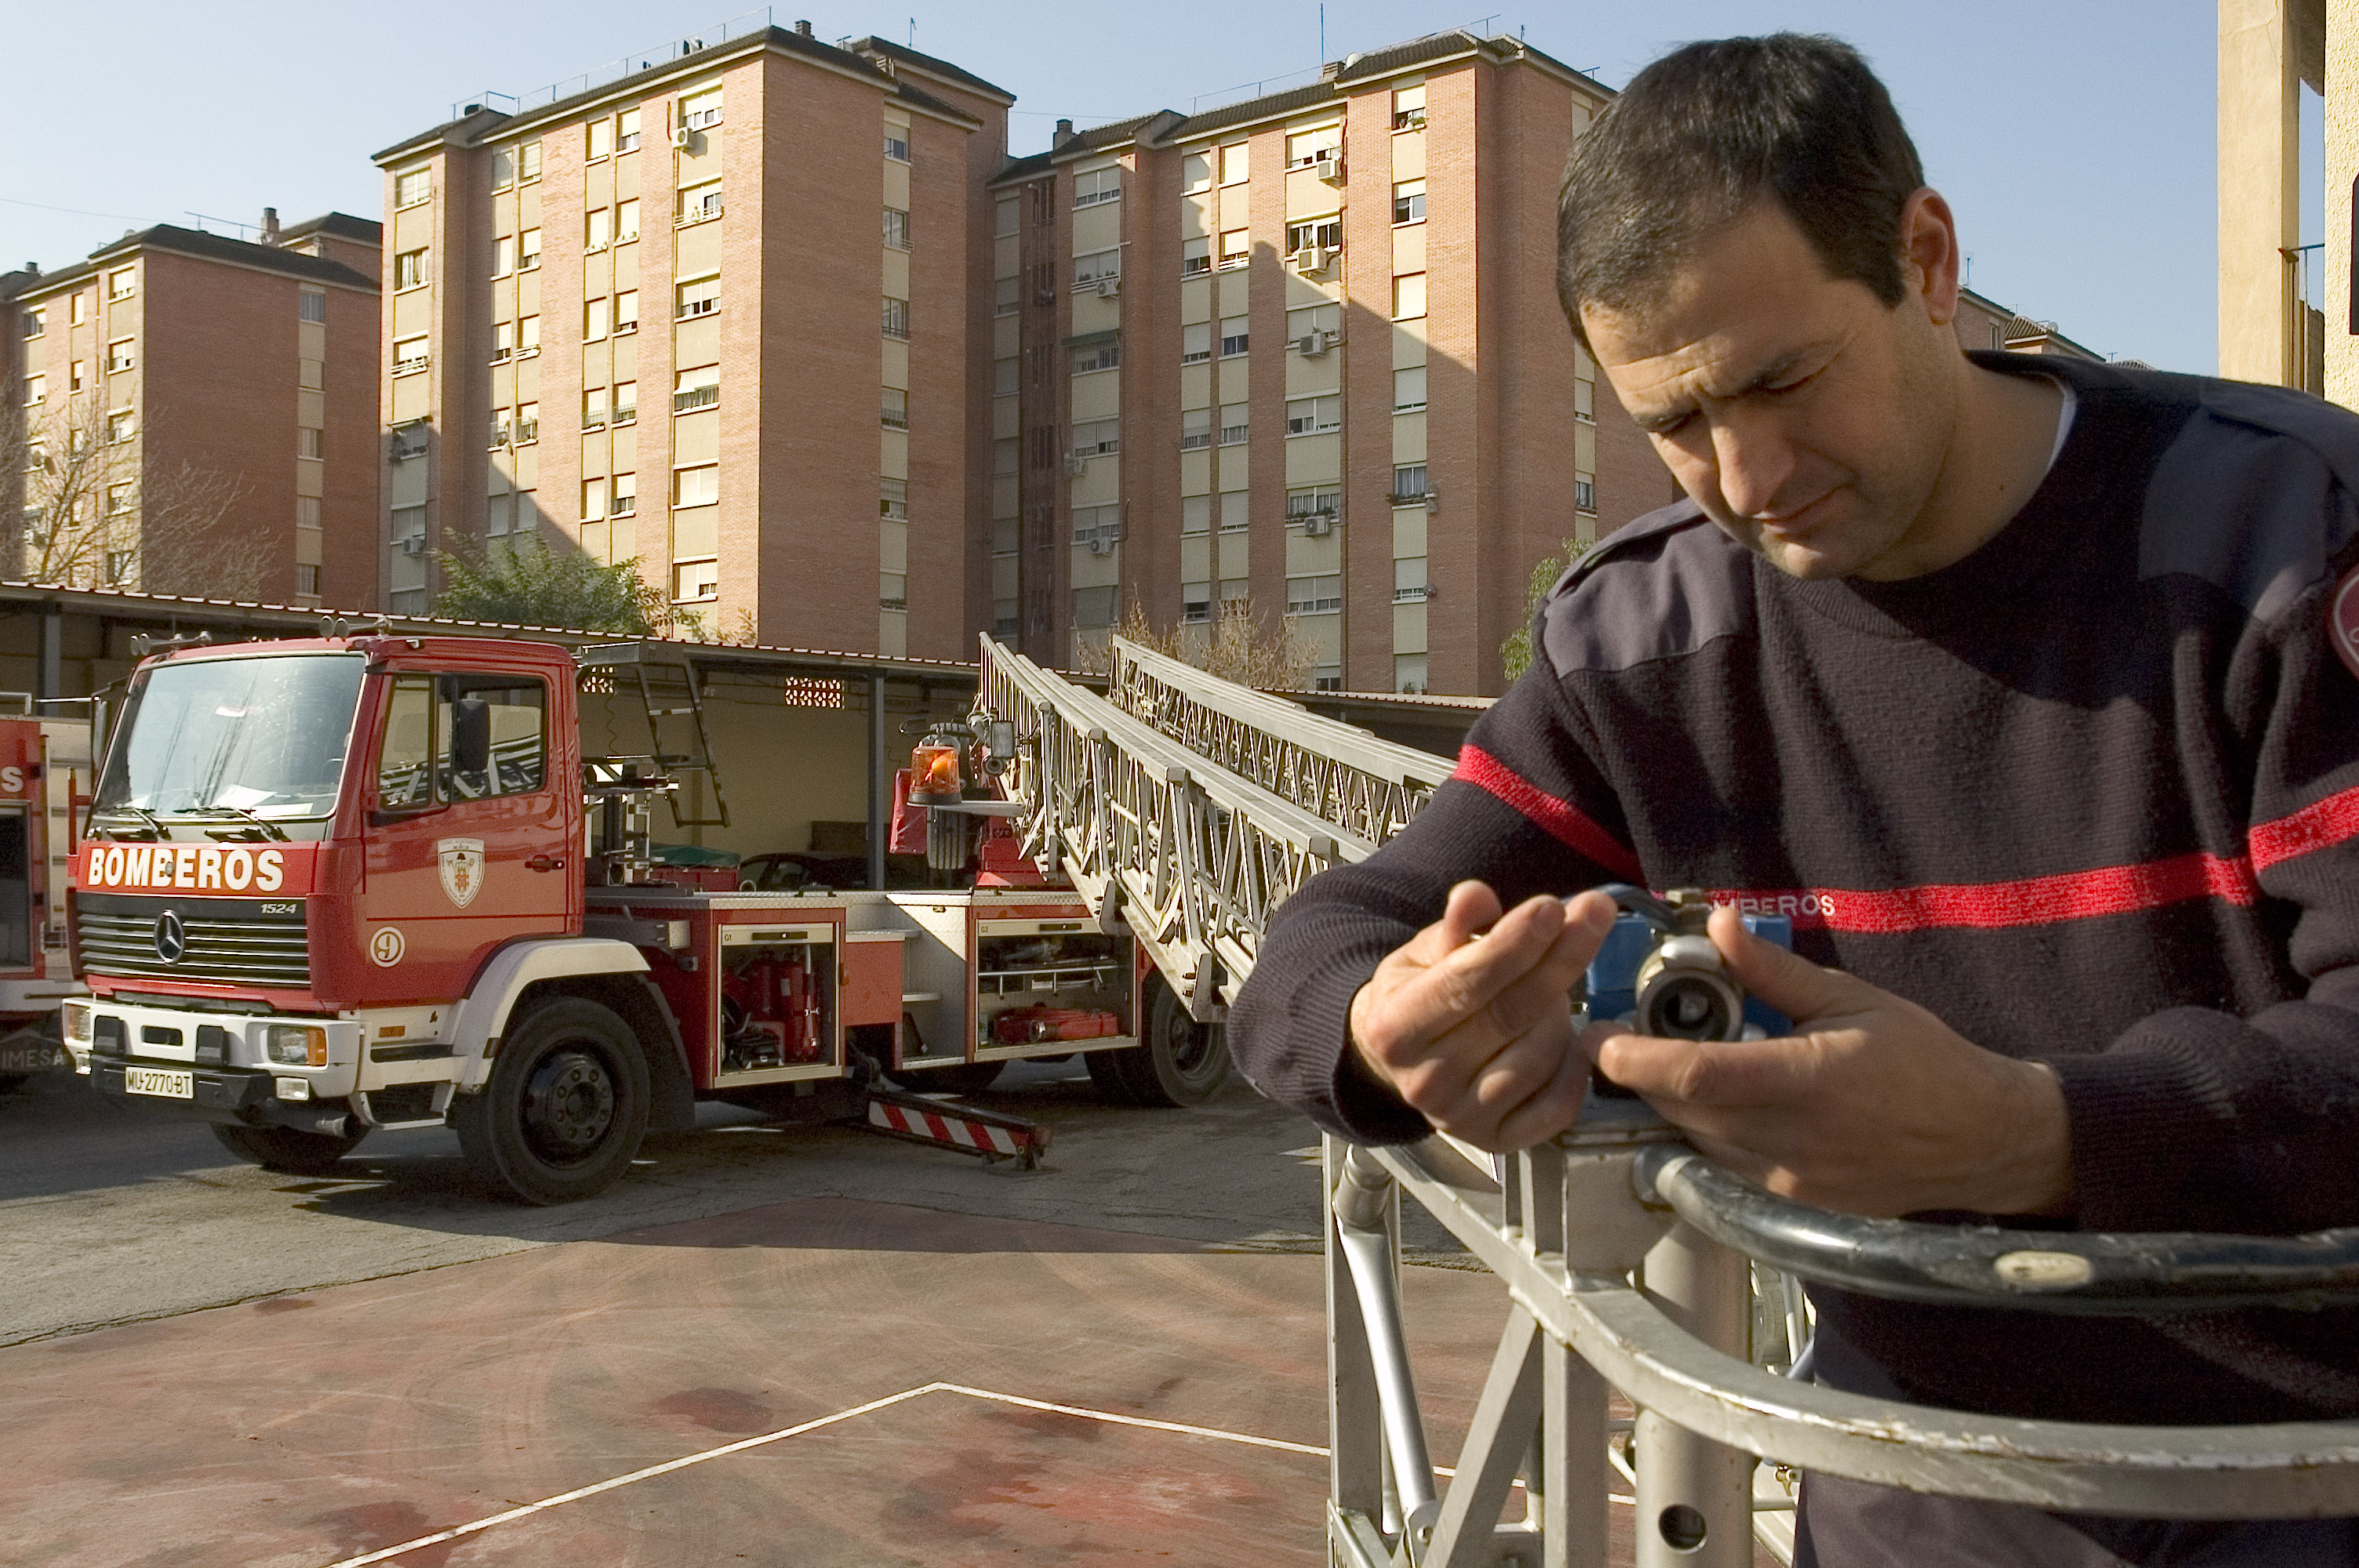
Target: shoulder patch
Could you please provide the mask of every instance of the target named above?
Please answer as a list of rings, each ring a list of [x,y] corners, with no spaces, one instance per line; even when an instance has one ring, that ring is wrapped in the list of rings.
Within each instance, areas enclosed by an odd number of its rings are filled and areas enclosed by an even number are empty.
[[[2327,633],[2336,654],[2354,676],[2359,676],[2359,567],[2355,567],[2342,577],[2329,599],[2327,611]]]
[[[1712,524],[1691,502],[1684,502],[1636,519],[1585,552],[1552,589],[1539,613],[1535,641],[1559,676],[1577,671],[1615,671],[1694,651],[1712,640],[1743,632],[1752,624],[1752,557]]]

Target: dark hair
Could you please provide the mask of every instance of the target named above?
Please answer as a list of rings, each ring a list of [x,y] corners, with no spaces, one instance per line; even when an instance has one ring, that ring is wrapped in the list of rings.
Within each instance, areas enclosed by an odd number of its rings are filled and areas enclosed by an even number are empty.
[[[1766,197],[1774,197],[1808,240],[1832,278],[1864,282],[1886,307],[1897,305],[1905,291],[1898,222],[1907,200],[1924,184],[1920,160],[1884,87],[1854,48],[1831,37],[1782,34],[1691,43],[1646,67],[1575,144],[1560,196],[1558,285],[1560,300],[1577,332],[1584,300],[1621,310],[1644,305],[1672,266],[1701,240]]]

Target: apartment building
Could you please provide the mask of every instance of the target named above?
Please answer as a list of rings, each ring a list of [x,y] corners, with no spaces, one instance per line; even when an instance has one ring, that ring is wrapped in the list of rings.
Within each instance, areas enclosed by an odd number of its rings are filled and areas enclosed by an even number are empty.
[[[1566,330],[1554,296],[1555,200],[1566,151],[1610,92],[1518,39],[1452,31],[1330,64],[1317,83],[1187,117],[1169,111],[1076,135],[1062,124],[1049,152],[1012,163],[995,183],[994,470],[988,559],[976,560],[976,619],[1046,659],[1076,658],[1136,605],[1156,626],[1210,622],[1237,599],[1314,644],[1318,687],[1475,693],[1501,688],[1500,645],[1523,617],[1528,570],[1570,537],[1593,537],[1669,499],[1672,481]]]
[[[2054,322],[2035,321],[1970,289],[1961,289],[1954,329],[1963,348],[2034,354],[2053,354],[2093,361],[2103,360],[2102,356],[2063,334]]]
[[[965,540],[984,524],[988,322],[968,302],[990,297],[989,179],[1005,163],[1006,92],[952,65],[877,39],[828,45],[802,24],[670,53],[608,84],[516,114],[479,107],[375,156],[386,179],[389,280],[385,300],[386,449],[381,534],[387,608],[422,611],[439,587],[432,552],[530,535],[610,564],[630,560],[704,633],[890,655],[971,657],[963,591]]]
[[[257,243],[164,224],[125,235],[76,265],[46,273],[32,265],[0,280],[7,314],[0,368],[9,400],[0,476],[0,571],[38,580],[299,604],[369,605],[376,600],[377,223],[337,212],[281,231],[268,211]]]

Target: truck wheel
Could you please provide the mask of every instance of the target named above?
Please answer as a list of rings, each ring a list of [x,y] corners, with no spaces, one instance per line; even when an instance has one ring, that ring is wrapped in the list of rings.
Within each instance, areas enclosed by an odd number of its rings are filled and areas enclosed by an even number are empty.
[[[1137,1103],[1123,1070],[1123,1059],[1139,1053],[1134,1049],[1087,1052],[1082,1055],[1093,1087],[1102,1101],[1114,1106],[1134,1106]]]
[[[362,1141],[367,1129],[342,1137],[277,1127],[261,1128],[212,1123],[212,1134],[232,1154],[271,1172],[315,1176],[328,1172]]]
[[[1159,975],[1147,985],[1147,1034],[1140,1047],[1093,1054],[1093,1068],[1101,1056],[1108,1061],[1137,1104],[1149,1107],[1191,1107],[1204,1104],[1219,1090],[1228,1076],[1230,1064],[1223,1025],[1197,1023]]]
[[[910,1068],[888,1070],[885,1076],[896,1085],[917,1093],[973,1094],[986,1089],[1000,1077],[1007,1064],[1005,1060],[962,1064],[940,1068]]]
[[[542,1003],[511,1024],[501,1044],[489,1082],[481,1093],[458,1098],[450,1119],[475,1179],[489,1191],[546,1206],[591,1197],[618,1179],[638,1151],[649,1114],[649,1072],[638,1041],[619,1017],[598,1002],[563,996]]]

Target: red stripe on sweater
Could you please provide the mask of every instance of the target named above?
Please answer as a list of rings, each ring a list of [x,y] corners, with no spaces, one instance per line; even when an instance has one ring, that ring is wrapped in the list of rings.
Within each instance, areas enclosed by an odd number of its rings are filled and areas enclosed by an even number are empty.
[[[1489,793],[1552,837],[1621,879],[1637,881],[1642,873],[1636,852],[1615,840],[1606,830],[1568,803],[1549,795],[1478,747],[1462,746],[1453,776]]]
[[[2359,837],[2359,786],[2337,793],[2280,818],[2255,827],[2248,835],[2249,859],[2256,871],[2267,869],[2284,860]]]

